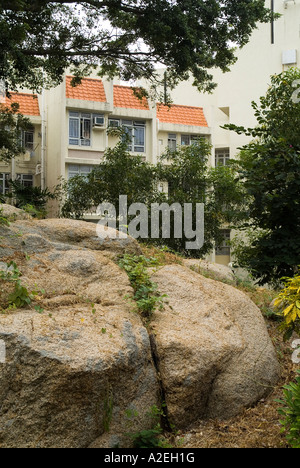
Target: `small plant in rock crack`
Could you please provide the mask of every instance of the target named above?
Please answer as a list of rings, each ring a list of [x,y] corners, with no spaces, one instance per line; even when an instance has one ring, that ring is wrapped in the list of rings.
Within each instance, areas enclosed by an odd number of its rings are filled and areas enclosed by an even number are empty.
[[[7,217],[3,214],[3,210],[0,206],[0,225],[9,226],[9,222]]]
[[[16,263],[12,261],[6,264],[5,268],[0,270],[0,280],[4,282],[12,283],[14,285],[14,289],[12,291],[8,296],[7,300],[8,304],[8,308],[23,308],[30,305],[35,297],[35,296],[39,295],[37,291],[33,291],[29,292],[27,288],[21,282],[20,278],[22,275]],[[35,306],[35,310],[36,310],[40,313],[44,310],[39,306]]]
[[[133,448],[172,448],[168,441],[163,437],[163,430],[161,426],[160,420],[162,416],[165,416],[163,410],[159,408],[155,405],[153,405],[147,414],[151,422],[151,428],[142,430],[134,433],[129,433],[128,435],[133,442]],[[136,411],[127,411],[126,416],[129,422],[133,425],[133,420],[139,416]]]
[[[131,285],[134,290],[134,299],[139,313],[143,319],[150,322],[153,312],[158,308],[163,311],[164,305],[164,299],[168,296],[159,294],[156,284],[152,281],[147,268],[157,268],[159,264],[158,260],[154,258],[147,258],[143,255],[139,256],[135,256],[126,254],[119,262],[119,266],[125,270],[129,278]]]

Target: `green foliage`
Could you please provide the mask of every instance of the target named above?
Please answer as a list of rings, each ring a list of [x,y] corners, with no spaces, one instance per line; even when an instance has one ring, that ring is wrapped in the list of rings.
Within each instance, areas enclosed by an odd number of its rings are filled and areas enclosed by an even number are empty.
[[[0,225],[4,225],[8,226],[9,225],[9,221],[8,221],[7,217],[5,217],[3,213],[3,210],[0,205]]]
[[[13,291],[8,295],[8,309],[12,308],[14,309],[19,308],[23,308],[31,305],[34,298],[38,295],[38,291],[30,291],[22,284],[20,279],[22,275],[17,265],[14,261],[6,263],[6,270],[0,270],[0,280],[4,282],[12,283],[14,287]],[[42,306],[37,305],[33,308],[39,313],[43,312]],[[41,291],[43,293],[45,292]]]
[[[6,268],[6,270],[0,270],[0,279],[4,281],[13,282],[14,282],[18,281],[21,275],[20,271],[16,263],[12,261],[12,262],[7,263]]]
[[[65,218],[82,219],[85,213],[93,209],[94,206],[93,201],[94,196],[93,191],[94,186],[89,175],[87,178],[77,175],[66,181],[62,185],[65,192],[66,196],[65,200],[61,208],[61,216]]]
[[[9,294],[8,299],[8,306],[16,308],[22,308],[27,306],[31,304],[32,298],[31,294],[29,292],[26,287],[22,285],[20,279],[21,273],[16,263],[12,261],[12,262],[7,263],[7,269],[4,271],[0,269],[0,279],[5,282],[14,283],[14,290]]]
[[[171,448],[171,447],[163,436],[163,431],[160,422],[161,417],[164,417],[164,411],[155,405],[151,407],[148,415],[152,422],[152,428],[139,431],[138,432],[129,434],[130,438],[132,439],[134,448]],[[135,417],[139,415],[134,414]]]
[[[99,1],[91,0],[70,2],[66,0],[55,1],[45,0],[13,0],[8,2],[3,0],[0,7],[0,80],[4,80],[8,87],[15,88],[19,85],[35,89],[56,84],[62,81],[64,71],[69,67],[76,76],[75,83],[83,75],[88,73],[97,66],[101,66],[101,74],[111,76],[119,75],[126,81],[143,77],[157,83],[159,79],[155,67],[155,63],[161,63],[168,67],[168,76],[171,83],[179,79],[187,79],[191,73],[195,84],[201,89],[210,91],[214,87],[211,76],[206,70],[217,67],[226,72],[235,61],[235,48],[246,44],[258,22],[270,22],[271,11],[265,8],[263,0],[253,0],[241,1],[231,0],[224,1],[218,0],[183,0],[176,2],[165,0],[129,0],[125,2],[113,0]],[[147,47],[139,47],[142,41]]]
[[[113,204],[119,214],[119,196],[127,194],[128,200],[128,205],[137,202],[144,203],[148,206],[152,202],[156,201],[157,196],[155,168],[147,162],[144,162],[141,156],[131,155],[128,151],[128,141],[126,136],[123,131],[118,131],[112,130],[120,139],[115,148],[106,150],[103,162],[92,171],[87,177],[77,176],[66,182],[63,187],[67,196],[64,204],[62,207],[62,216],[72,218],[79,219],[83,218],[84,214],[100,204],[106,202]],[[108,133],[112,133],[111,129]]]
[[[133,439],[133,444],[134,448],[155,448],[162,447],[160,437],[162,434],[162,430],[160,426],[154,429],[144,430],[143,430],[131,435],[132,441]]]
[[[205,241],[201,250],[186,251],[185,246],[186,238],[176,239],[172,235],[170,240],[164,239],[157,243],[163,243],[173,250],[182,253],[187,256],[203,257],[212,251],[215,245],[223,240],[221,231],[224,227],[224,223],[237,224],[244,217],[245,201],[245,196],[242,183],[237,182],[235,170],[230,167],[224,167],[210,168],[208,162],[211,152],[211,145],[206,139],[200,138],[191,145],[179,147],[176,151],[167,151],[162,157],[157,169],[157,178],[168,182],[169,192],[165,201],[170,205],[174,203],[180,203],[184,208],[184,203],[193,203],[193,225],[196,225],[196,212],[195,208],[197,203],[203,203],[205,214]]]
[[[158,306],[162,310],[164,306],[164,302],[163,301],[166,295],[160,295],[157,289],[157,285],[153,283],[148,272],[148,267],[158,267],[158,260],[154,258],[147,258],[143,255],[139,256],[133,256],[126,253],[123,258],[119,262],[119,266],[125,270],[129,278],[131,285],[134,290],[134,299],[139,313],[146,322],[150,321],[153,313]]]
[[[10,294],[8,298],[9,302],[9,305],[13,305],[17,308],[22,308],[27,306],[31,304],[31,297],[26,287],[21,284],[19,280],[15,282],[15,287],[14,291]]]
[[[15,199],[15,206],[22,209],[34,217],[41,218],[45,218],[47,213],[46,208],[48,201],[58,199],[60,196],[60,185],[54,188],[52,193],[48,188],[44,189],[38,186],[34,187],[29,186],[25,186],[17,181],[10,181],[11,197]]]
[[[286,438],[288,442],[292,448],[300,448],[300,371],[298,371],[299,376],[297,377],[295,382],[292,382],[288,385],[284,386],[284,399],[278,402],[284,405],[279,411],[280,415],[284,417],[284,419],[280,421],[283,427],[283,430],[286,434]]]
[[[242,148],[237,166],[240,181],[244,184],[244,188],[249,200],[248,221],[244,227],[250,228],[257,234],[245,248],[239,250],[236,254],[239,265],[247,269],[261,284],[268,283],[278,284],[281,278],[294,275],[300,262],[300,207],[299,203],[300,191],[300,139],[298,130],[300,122],[300,103],[293,99],[296,81],[300,79],[300,69],[292,69],[271,78],[271,85],[265,97],[260,98],[260,104],[252,104],[259,125],[253,129],[248,129],[231,125],[225,127],[255,138],[252,142]]]
[[[9,161],[13,158],[25,152],[25,150],[22,145],[22,142],[20,137],[23,130],[28,130],[31,126],[30,120],[19,113],[19,104],[14,103],[9,107],[5,106],[2,104],[0,104],[0,160]]]
[[[153,203],[166,203],[170,206],[174,203],[179,203],[182,207],[182,217],[184,221],[184,203],[193,203],[193,217],[195,222],[196,214],[196,203],[205,203],[205,244],[201,250],[192,252],[192,256],[203,257],[212,250],[216,242],[222,240],[221,233],[224,223],[235,223],[239,222],[244,212],[245,199],[242,183],[237,182],[234,170],[230,167],[220,167],[213,169],[208,168],[208,161],[211,151],[211,145],[204,139],[200,139],[191,146],[178,148],[175,152],[167,151],[159,164],[155,166],[143,161],[141,157],[128,153],[127,149],[128,145],[121,130],[121,139],[115,148],[107,150],[103,162],[86,178],[78,176],[73,178],[63,185],[67,196],[62,209],[62,216],[67,217],[82,218],[84,214],[103,202],[111,203],[116,209],[118,218],[119,212],[119,195],[127,195],[128,206],[134,203],[144,203],[148,209],[149,219],[148,225],[151,226],[151,209]],[[163,239],[161,231],[159,239],[148,239],[144,241],[187,255],[191,254],[185,248],[186,238],[176,239],[171,229],[171,239]],[[169,187],[169,193],[161,193],[158,189],[160,182],[167,182]],[[174,212],[171,211],[170,226],[174,226]]]
[[[284,330],[284,337],[286,340],[290,339],[294,331],[300,335],[300,275],[296,275],[295,277],[291,278],[285,278],[281,279],[285,282],[285,286],[280,293],[276,299],[275,303],[275,307],[279,308],[278,314],[283,320],[281,327],[280,327],[283,332]]]

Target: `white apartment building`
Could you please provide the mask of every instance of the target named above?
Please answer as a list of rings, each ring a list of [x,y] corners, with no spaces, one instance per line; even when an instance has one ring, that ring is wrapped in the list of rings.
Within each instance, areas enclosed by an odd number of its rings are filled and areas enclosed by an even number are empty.
[[[254,31],[249,43],[242,49],[237,51],[238,61],[226,75],[216,69],[213,73],[214,79],[218,86],[212,95],[202,94],[188,82],[181,83],[172,93],[173,104],[171,108],[146,100],[139,100],[129,86],[122,86],[119,82],[94,77],[83,79],[81,85],[74,88],[71,84],[71,77],[67,73],[62,84],[37,96],[27,93],[13,93],[11,101],[20,103],[20,111],[32,120],[32,129],[23,135],[24,143],[27,150],[26,154],[8,164],[0,162],[0,192],[5,193],[8,189],[7,181],[11,178],[20,180],[24,184],[52,187],[57,184],[60,177],[69,178],[76,174],[86,175],[102,160],[105,149],[116,145],[116,140],[108,136],[106,130],[108,126],[125,126],[132,137],[131,153],[142,155],[146,160],[155,164],[159,155],[168,147],[190,144],[196,136],[206,136],[213,145],[210,165],[225,164],[238,153],[238,148],[250,140],[246,137],[219,128],[226,123],[234,123],[248,127],[256,125],[250,101],[257,101],[266,91],[272,74],[281,72],[291,66],[300,66],[300,0],[267,0],[266,5],[283,16],[271,24],[264,24]],[[225,241],[230,237],[230,231],[224,229],[224,244],[211,257],[212,261],[227,264],[230,259],[230,250]]]
[[[41,174],[42,170],[41,166],[43,141],[42,134],[42,119],[40,111],[40,99],[37,95],[33,95],[28,93],[18,92],[20,93],[11,93],[11,99],[5,98],[0,99],[0,103],[8,107],[13,102],[19,103],[19,112],[28,117],[31,121],[32,127],[22,133],[22,143],[26,150],[26,154],[14,159],[9,163],[0,160],[0,194],[4,195],[9,191],[8,183],[9,179],[18,180],[24,185],[32,186],[33,185],[41,185]]]

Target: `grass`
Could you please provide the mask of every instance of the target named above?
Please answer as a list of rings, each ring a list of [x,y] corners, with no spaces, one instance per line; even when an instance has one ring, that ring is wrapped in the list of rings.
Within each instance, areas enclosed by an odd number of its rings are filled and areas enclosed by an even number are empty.
[[[171,251],[167,248],[163,249],[160,249],[152,245],[140,244],[143,254],[146,258],[154,258],[156,259],[158,264],[162,266],[170,264],[178,264],[183,265],[183,262],[184,258],[176,253]]]

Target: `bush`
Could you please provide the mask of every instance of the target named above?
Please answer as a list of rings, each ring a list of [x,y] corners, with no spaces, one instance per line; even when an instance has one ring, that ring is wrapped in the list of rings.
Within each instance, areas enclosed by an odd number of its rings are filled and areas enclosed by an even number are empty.
[[[0,312],[2,311],[7,312],[7,310],[21,308],[31,307],[32,303],[39,294],[44,294],[45,290],[37,291],[29,291],[26,286],[23,285],[20,279],[22,275],[17,264],[13,261],[6,263],[5,267],[0,269]],[[44,309],[38,304],[33,307],[37,312],[41,313]],[[1,283],[5,284],[4,285],[3,289]],[[10,283],[11,288],[7,287]]]
[[[64,187],[66,194],[65,202],[62,208],[62,216],[79,219],[84,217],[85,213],[93,211],[103,202],[111,203],[115,207],[117,220],[120,214],[119,195],[127,195],[128,206],[134,203],[145,203],[149,215],[148,224],[148,237],[143,233],[142,237],[146,243],[161,246],[166,246],[172,250],[183,254],[201,258],[211,252],[215,245],[223,241],[222,232],[224,223],[237,223],[243,215],[243,210],[245,199],[241,185],[236,180],[234,170],[228,167],[209,168],[208,160],[211,153],[211,145],[204,139],[200,139],[189,146],[179,148],[175,151],[168,151],[163,155],[159,164],[153,165],[143,161],[141,156],[131,155],[128,151],[128,143],[121,132],[121,139],[115,148],[107,150],[103,161],[86,177],[75,177],[65,183]],[[185,204],[193,204],[193,230],[196,225],[196,204],[204,204],[205,214],[205,241],[202,249],[190,251],[186,249],[187,236],[184,232],[182,238],[175,236],[174,227],[174,211],[170,212],[170,238],[165,239],[162,235],[162,225],[155,239],[151,238],[149,231],[151,225],[150,212],[154,203],[160,205],[164,203],[170,206],[176,203],[180,204],[182,211],[182,223],[184,227]],[[160,183],[169,188],[167,193],[159,191]],[[127,224],[131,222],[130,215]]]
[[[18,308],[22,308],[27,306],[31,304],[32,298],[26,287],[22,285],[20,280],[21,274],[18,267],[14,261],[7,263],[6,270],[0,270],[0,280],[8,283],[12,283],[14,287],[8,296],[8,305]]]
[[[258,235],[253,238],[249,238],[250,243],[239,249],[234,253],[239,265],[243,268],[247,269],[260,284],[272,284],[278,286],[282,277],[295,275],[296,267],[300,262],[300,206],[299,202],[300,190],[300,135],[298,130],[300,122],[300,102],[295,102],[292,97],[296,90],[295,86],[300,78],[300,69],[292,68],[287,71],[271,77],[271,84],[265,96],[260,98],[259,104],[251,103],[258,123],[255,128],[245,128],[234,125],[225,125],[226,128],[253,138],[251,142],[242,148],[237,165],[238,178],[243,184],[249,203],[249,211],[245,227],[251,228]]]
[[[46,208],[48,201],[58,199],[60,194],[60,188],[61,187],[57,186],[52,193],[48,188],[44,189],[38,186],[37,187],[25,186],[17,181],[10,181],[11,195],[15,200],[15,205],[16,207],[24,210],[34,217],[41,218],[45,218],[47,213]]]
[[[209,160],[211,153],[211,145],[206,139],[200,138],[188,146],[182,146],[173,151],[168,150],[161,158],[161,162],[157,166],[158,179],[168,183],[168,193],[165,201],[170,205],[174,203],[180,203],[183,208],[185,203],[193,203],[193,226],[196,226],[196,204],[204,204],[205,218],[205,233],[204,244],[200,250],[185,250],[186,237],[177,239],[174,235],[169,239],[163,239],[163,243],[175,251],[194,258],[203,258],[212,251],[215,246],[223,243],[222,229],[227,225],[237,224],[244,218],[245,198],[242,184],[237,182],[235,170],[230,166],[221,166],[214,168],[209,168]],[[160,238],[157,245],[162,245]]]
[[[284,288],[276,299],[274,304],[276,308],[280,308],[280,311],[277,313],[283,318],[283,322],[280,328],[284,332],[284,336],[285,340],[290,339],[294,331],[300,335],[300,274],[292,278],[282,278],[285,282],[285,286]]]
[[[283,432],[286,432],[286,438],[288,442],[292,448],[300,448],[300,371],[298,371],[299,376],[297,377],[295,382],[292,382],[288,385],[284,386],[284,400],[279,400],[279,404],[280,403],[286,406],[279,409],[279,414],[285,417],[280,422],[283,427]]]

